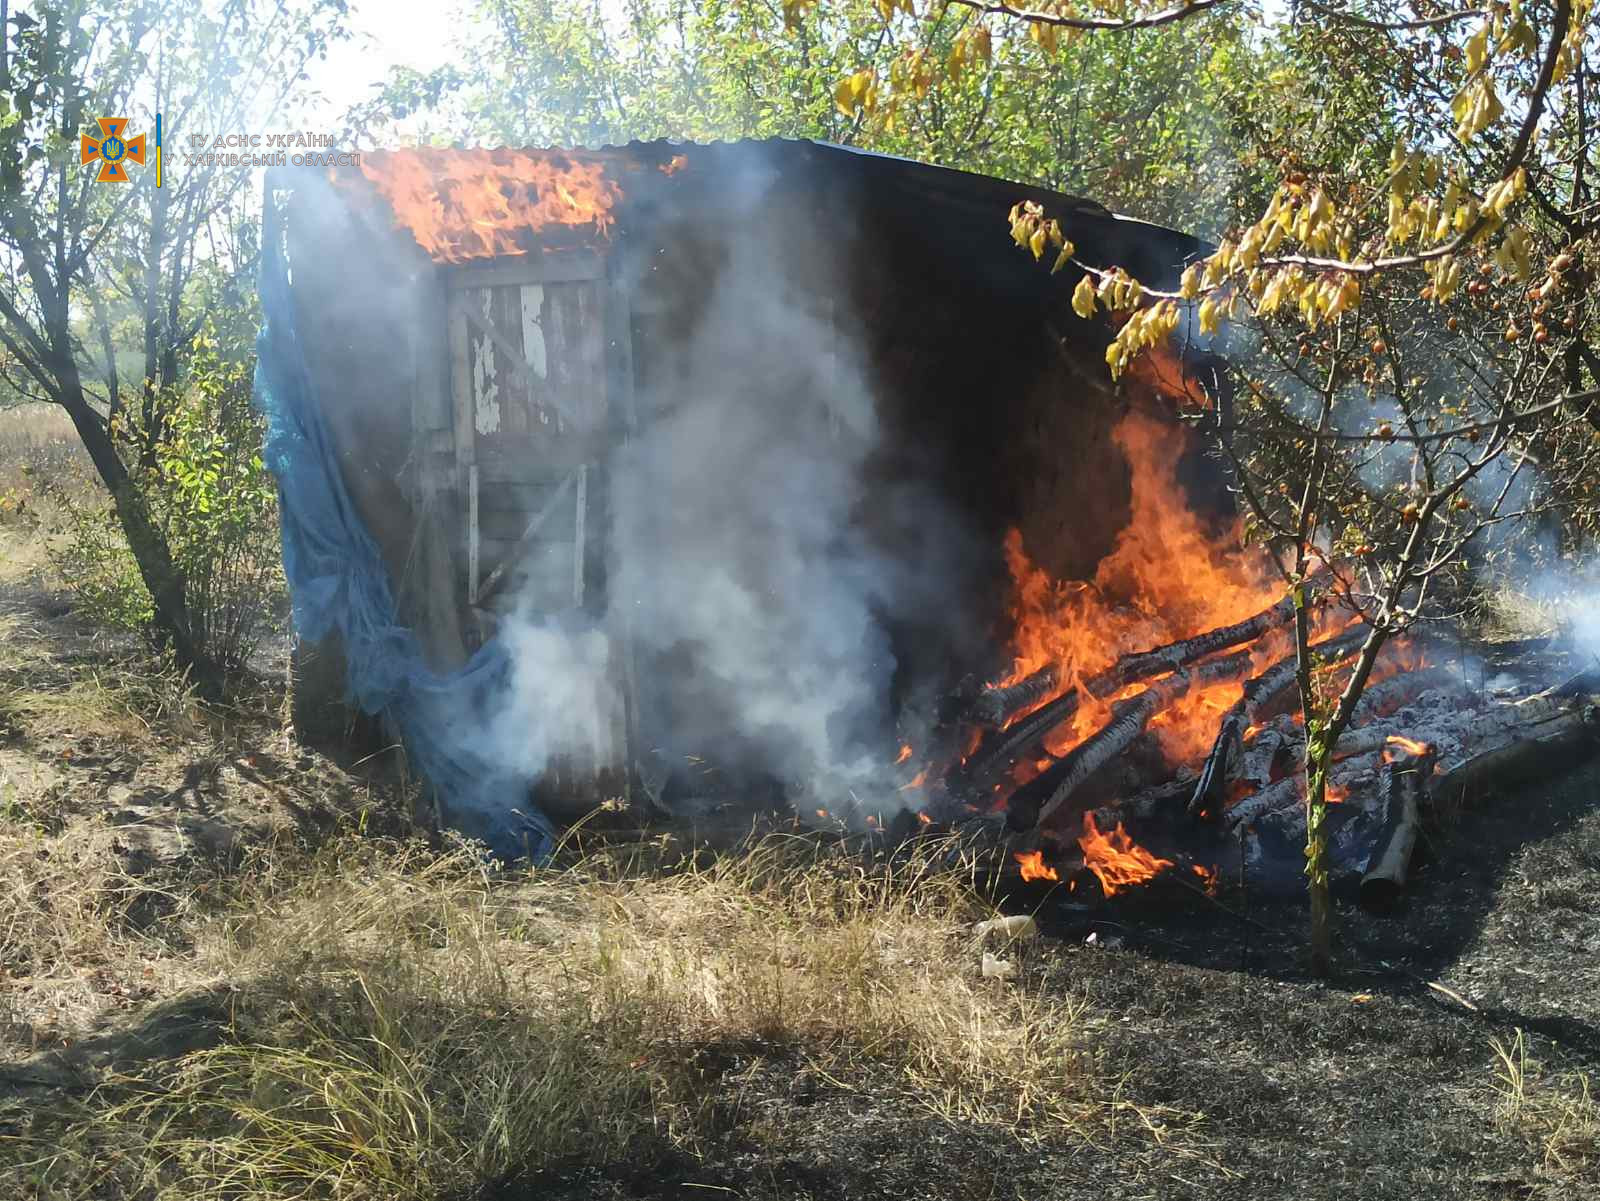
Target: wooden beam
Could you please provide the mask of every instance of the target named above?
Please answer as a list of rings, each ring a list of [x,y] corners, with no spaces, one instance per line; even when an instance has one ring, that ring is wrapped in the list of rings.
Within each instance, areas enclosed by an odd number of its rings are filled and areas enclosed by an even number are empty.
[[[478,585],[480,561],[479,528],[479,490],[478,467],[474,464],[468,468],[468,603],[475,605],[479,602],[479,589]]]
[[[577,489],[575,509],[573,568],[573,602],[575,607],[581,608],[584,602],[585,588],[585,531],[588,494],[588,466],[580,465],[574,473]]]
[[[466,298],[458,293],[450,297],[448,310],[453,422],[458,496],[465,497],[468,484],[468,470],[475,460],[476,438],[472,401],[472,386],[466,317]]]
[[[440,273],[447,287],[453,289],[581,281],[602,279],[606,273],[606,260],[593,249],[576,249],[568,251],[555,251],[518,258],[503,258],[441,267]]]

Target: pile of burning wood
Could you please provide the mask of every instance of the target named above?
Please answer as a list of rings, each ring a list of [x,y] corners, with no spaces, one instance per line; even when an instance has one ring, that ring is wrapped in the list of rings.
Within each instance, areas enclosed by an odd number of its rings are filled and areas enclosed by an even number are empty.
[[[1092,675],[1065,682],[1060,664],[1050,662],[1017,680],[972,688],[950,705],[945,737],[966,749],[945,773],[930,808],[937,823],[986,832],[1003,843],[1020,876],[1099,888],[1106,895],[1167,873],[1210,887],[1220,879],[1273,893],[1303,888],[1305,742],[1296,665],[1288,630],[1296,610],[1288,597],[1239,622],[1122,656]],[[1408,638],[1386,650],[1338,745],[1327,788],[1333,883],[1380,905],[1404,888],[1425,815],[1501,785],[1520,773],[1548,771],[1594,746],[1600,672],[1585,672],[1549,688],[1525,672],[1490,669],[1470,656]],[[1368,631],[1325,595],[1306,598],[1330,632],[1314,644],[1319,670],[1337,690]],[[1164,722],[1185,706],[1184,721],[1208,723],[1210,753],[1175,760],[1157,736]],[[1096,715],[1086,728],[1078,719],[1089,709]]]

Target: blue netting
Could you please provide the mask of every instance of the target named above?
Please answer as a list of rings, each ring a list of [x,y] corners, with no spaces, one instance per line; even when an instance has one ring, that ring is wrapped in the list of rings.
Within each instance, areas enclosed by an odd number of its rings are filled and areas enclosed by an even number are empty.
[[[413,767],[434,789],[448,823],[485,842],[501,857],[544,856],[552,843],[552,828],[528,801],[531,779],[501,762],[482,738],[512,693],[506,686],[512,665],[502,643],[490,640],[459,671],[442,675],[428,667],[415,632],[397,623],[397,607],[386,567],[347,490],[295,326],[287,266],[277,238],[267,238],[260,280],[263,326],[259,336],[254,401],[268,421],[263,456],[278,482],[284,567],[290,590],[295,633],[303,641],[316,643],[335,631],[341,635],[347,660],[347,701],[369,714],[384,714],[401,737]]]

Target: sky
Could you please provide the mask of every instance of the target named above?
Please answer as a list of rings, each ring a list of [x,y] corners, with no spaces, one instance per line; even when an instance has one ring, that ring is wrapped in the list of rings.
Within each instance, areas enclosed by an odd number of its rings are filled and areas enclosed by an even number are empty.
[[[453,60],[453,44],[467,19],[461,0],[359,0],[351,5],[350,21],[353,37],[331,48],[326,59],[313,64],[309,72],[313,86],[325,96],[325,111],[313,115],[331,121],[352,105],[371,98],[374,84],[380,83],[393,67],[404,66],[427,72]]]

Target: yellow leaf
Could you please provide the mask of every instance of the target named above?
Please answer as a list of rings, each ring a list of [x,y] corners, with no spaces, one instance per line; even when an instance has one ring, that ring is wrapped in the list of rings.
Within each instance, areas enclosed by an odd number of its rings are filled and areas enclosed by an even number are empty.
[[[835,105],[839,112],[847,118],[853,117],[859,106],[856,100],[852,79],[847,77],[836,86],[834,94]]]
[[[1072,309],[1082,318],[1090,318],[1096,310],[1096,289],[1089,274],[1085,274],[1075,289],[1072,298]]]
[[[1072,256],[1075,252],[1075,245],[1069,240],[1063,242],[1057,258],[1051,270],[1052,275],[1059,272],[1070,262]]]
[[[1183,273],[1180,283],[1180,294],[1184,299],[1193,300],[1199,295],[1201,270],[1200,265],[1196,263],[1189,266]]]
[[[1476,72],[1485,64],[1490,27],[1487,23],[1467,41],[1464,48],[1465,66],[1469,73]]]
[[[985,25],[980,24],[972,31],[971,40],[973,53],[987,64],[992,61],[992,47],[990,31]]]
[[[1047,231],[1041,226],[1035,230],[1029,241],[1029,246],[1036,260],[1041,258],[1048,241]]]

